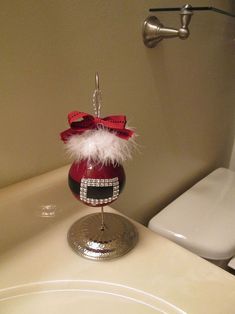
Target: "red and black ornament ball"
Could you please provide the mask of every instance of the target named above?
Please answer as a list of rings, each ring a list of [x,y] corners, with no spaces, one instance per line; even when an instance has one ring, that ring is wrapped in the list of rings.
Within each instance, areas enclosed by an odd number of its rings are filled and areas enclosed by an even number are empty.
[[[125,174],[123,166],[119,164],[115,165],[110,164],[104,165],[100,163],[96,163],[88,160],[81,160],[83,161],[73,163],[70,169],[68,179],[69,186],[74,195],[77,199],[90,206],[97,207],[104,206],[110,204],[117,199],[123,188],[125,184]]]

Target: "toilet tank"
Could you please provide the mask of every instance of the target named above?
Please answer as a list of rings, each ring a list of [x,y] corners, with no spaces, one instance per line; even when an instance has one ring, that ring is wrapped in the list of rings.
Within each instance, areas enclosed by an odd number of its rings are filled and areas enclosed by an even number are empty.
[[[235,172],[224,168],[218,168],[189,189],[150,220],[148,227],[153,231],[175,242],[198,255],[204,258],[215,260],[225,260],[229,259],[235,255]]]

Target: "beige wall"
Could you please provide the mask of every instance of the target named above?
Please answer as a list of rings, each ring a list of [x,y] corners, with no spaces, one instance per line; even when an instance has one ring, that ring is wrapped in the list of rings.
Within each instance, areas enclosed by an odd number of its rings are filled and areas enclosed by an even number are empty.
[[[229,165],[229,169],[235,171],[235,142],[233,143],[233,147],[232,151]]]
[[[159,6],[182,5],[181,1],[111,0],[90,1],[68,0],[37,0],[6,1],[0,0],[0,101],[1,105],[0,128],[1,145],[0,164],[0,185],[4,186],[23,179],[58,167],[68,162],[64,156],[63,147],[59,140],[59,132],[67,127],[66,117],[68,112],[75,109],[92,112],[91,99],[94,86],[94,72],[99,70],[103,95],[103,115],[125,113],[128,117],[131,125],[136,126],[139,136],[138,140],[141,152],[125,165],[128,181],[124,192],[114,206],[139,221],[145,222],[157,211],[206,173],[219,166],[228,166],[233,142],[235,63],[234,53],[235,43],[234,20],[215,13],[195,12],[190,27],[192,36],[184,42],[177,39],[166,40],[154,49],[148,49],[142,44],[141,27],[150,7]],[[179,17],[177,13],[159,13],[158,17],[168,26],[179,26]],[[190,1],[196,5],[216,5],[227,10],[233,1]]]

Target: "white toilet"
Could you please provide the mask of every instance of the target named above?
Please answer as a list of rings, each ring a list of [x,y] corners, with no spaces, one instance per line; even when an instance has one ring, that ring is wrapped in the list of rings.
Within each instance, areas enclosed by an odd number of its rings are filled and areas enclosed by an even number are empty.
[[[235,256],[235,172],[224,168],[219,168],[200,181],[165,208],[151,219],[148,226],[151,230],[173,241],[200,256],[211,261],[220,266],[226,269],[228,266],[235,269],[235,259],[232,258]]]

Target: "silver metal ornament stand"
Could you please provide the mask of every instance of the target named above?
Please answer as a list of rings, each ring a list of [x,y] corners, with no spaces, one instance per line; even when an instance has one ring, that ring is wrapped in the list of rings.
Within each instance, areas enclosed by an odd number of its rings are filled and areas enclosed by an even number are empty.
[[[104,212],[104,206],[101,207],[101,212],[87,215],[75,222],[68,231],[68,242],[72,249],[79,255],[88,259],[101,261],[102,260],[108,260],[122,256],[131,250],[136,244],[138,240],[138,234],[134,225],[126,218],[120,215],[114,214],[115,213]],[[93,104],[96,116],[100,118],[101,104],[101,92],[99,86],[99,77],[97,72],[95,75],[95,90],[93,94]]]

